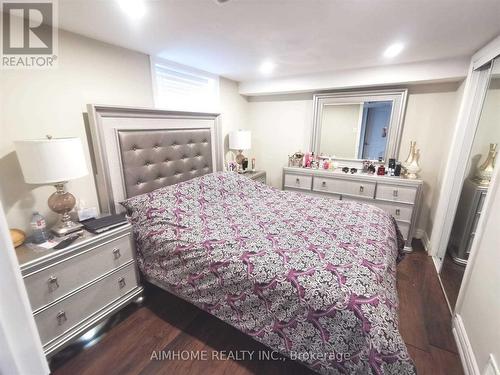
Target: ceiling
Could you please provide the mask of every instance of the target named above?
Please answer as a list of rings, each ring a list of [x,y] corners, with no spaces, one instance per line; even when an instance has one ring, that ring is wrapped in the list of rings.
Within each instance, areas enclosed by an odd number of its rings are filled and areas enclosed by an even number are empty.
[[[143,17],[131,18],[124,13],[115,0],[60,0],[59,5],[59,26],[64,29],[107,42],[198,68],[239,81],[263,79],[258,66],[265,60],[270,59],[277,65],[271,77],[282,77],[338,70],[441,59],[470,55],[500,33],[500,0],[231,0],[222,4],[212,0],[145,0],[146,11]],[[403,42],[406,47],[400,55],[391,59],[383,57],[384,50],[394,42]]]

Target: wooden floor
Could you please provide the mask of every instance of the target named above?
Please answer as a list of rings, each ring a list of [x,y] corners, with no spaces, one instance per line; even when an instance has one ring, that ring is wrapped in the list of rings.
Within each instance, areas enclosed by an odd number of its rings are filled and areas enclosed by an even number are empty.
[[[465,270],[465,266],[454,263],[450,255],[446,254],[440,274],[443,287],[446,292],[450,304],[453,308],[456,304],[456,303],[464,274]]]
[[[57,355],[50,364],[54,374],[87,374],[92,375],[107,374],[228,374],[232,375],[251,374],[311,374],[312,372],[296,362],[280,357],[274,360],[250,360],[246,358],[236,360],[211,358],[214,351],[220,357],[223,351],[243,353],[247,350],[255,353],[264,352],[271,353],[268,349],[235,329],[187,303],[149,284],[146,289],[146,301],[141,307],[131,305],[112,318],[104,329],[106,333],[91,341],[73,345]],[[451,317],[432,262],[423,250],[420,242],[416,242],[416,251],[408,255],[398,266],[398,289],[400,300],[400,331],[416,364],[419,375],[459,375],[463,373],[451,331]],[[151,360],[153,350],[166,352],[203,351],[208,353],[208,360]]]

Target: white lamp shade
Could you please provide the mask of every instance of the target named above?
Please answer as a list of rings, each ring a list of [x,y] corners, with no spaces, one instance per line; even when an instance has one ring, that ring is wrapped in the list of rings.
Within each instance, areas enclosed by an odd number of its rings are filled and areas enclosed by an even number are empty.
[[[251,132],[247,130],[236,130],[238,131],[234,131],[229,134],[229,148],[235,150],[247,150],[251,148]]]
[[[43,139],[16,141],[14,143],[23,174],[25,182],[35,184],[47,184],[63,182],[84,176],[88,173],[81,141],[79,138],[54,138],[52,139]]]

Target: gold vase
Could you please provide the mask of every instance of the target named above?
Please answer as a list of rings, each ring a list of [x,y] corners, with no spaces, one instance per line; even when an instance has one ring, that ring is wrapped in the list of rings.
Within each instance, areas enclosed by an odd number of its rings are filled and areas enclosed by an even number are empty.
[[[417,173],[421,170],[419,164],[418,165],[419,154],[419,150],[416,149],[416,141],[411,141],[410,144],[410,148],[408,156],[404,163],[402,164],[406,171],[406,177],[410,179],[414,179],[418,178]]]
[[[495,165],[495,161],[497,153],[496,149],[497,145],[496,143],[490,143],[490,148],[486,160],[479,167],[476,173],[475,180],[481,185],[486,186],[490,183]]]

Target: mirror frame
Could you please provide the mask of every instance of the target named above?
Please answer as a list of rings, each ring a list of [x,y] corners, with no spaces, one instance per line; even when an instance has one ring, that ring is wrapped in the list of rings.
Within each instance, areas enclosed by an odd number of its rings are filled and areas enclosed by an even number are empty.
[[[400,145],[407,99],[408,89],[383,89],[381,90],[369,90],[333,92],[317,93],[313,95],[313,123],[311,139],[311,149],[316,155],[320,155],[320,151],[322,120],[323,108],[327,105],[334,105],[349,104],[373,101],[392,101],[393,105],[391,115],[391,119],[388,131],[384,162],[391,158],[398,159]],[[352,158],[334,158],[337,160],[360,162],[364,159]]]

